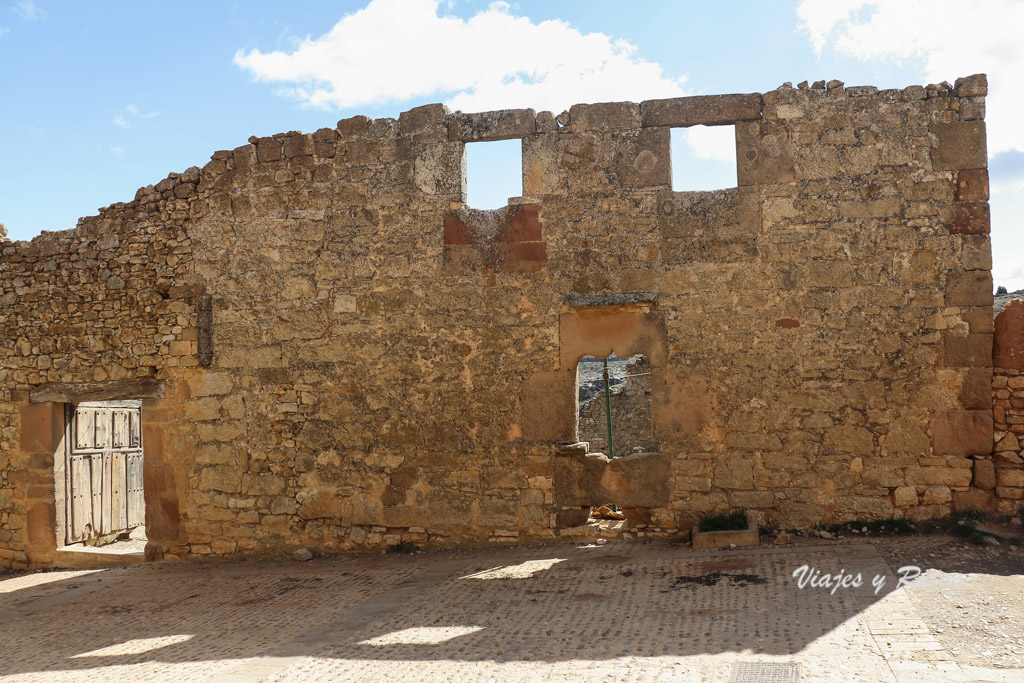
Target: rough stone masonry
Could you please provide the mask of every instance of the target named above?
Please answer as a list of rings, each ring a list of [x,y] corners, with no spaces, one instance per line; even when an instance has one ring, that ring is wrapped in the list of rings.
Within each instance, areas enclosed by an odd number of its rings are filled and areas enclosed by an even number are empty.
[[[889,90],[822,82],[750,94],[577,105],[561,115],[520,109],[467,115],[430,104],[385,120],[357,116],[311,134],[293,132],[258,139],[138,191],[134,200],[106,207],[71,230],[0,245],[0,566],[46,565],[60,544],[66,405],[89,399],[142,399],[145,502],[149,558],[284,554],[300,546],[326,553],[398,543],[463,544],[556,538],[573,533],[593,504],[618,503],[637,531],[657,536],[688,528],[696,515],[740,506],[761,524],[787,528],[860,518],[940,518],[971,491],[973,457],[993,454],[992,290],[984,113],[987,78],[977,75],[938,85]],[[610,460],[577,444],[575,368],[580,357],[643,354],[650,363],[653,451]],[[735,125],[737,185],[712,192],[674,192],[671,187],[670,128],[697,125]],[[465,206],[467,144],[509,138],[522,140],[523,193],[495,212]]]

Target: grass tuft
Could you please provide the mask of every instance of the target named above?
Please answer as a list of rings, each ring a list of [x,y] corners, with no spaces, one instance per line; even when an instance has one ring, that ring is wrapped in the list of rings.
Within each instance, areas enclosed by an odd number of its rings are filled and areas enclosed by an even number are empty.
[[[399,542],[399,543],[392,545],[387,548],[387,552],[392,553],[402,553],[409,554],[417,552],[420,550],[420,546],[414,543],[403,541]]]
[[[701,518],[698,525],[698,530],[702,532],[742,530],[746,530],[749,526],[749,522],[747,512],[741,509],[737,509],[726,513],[722,513],[714,515],[708,515]]]

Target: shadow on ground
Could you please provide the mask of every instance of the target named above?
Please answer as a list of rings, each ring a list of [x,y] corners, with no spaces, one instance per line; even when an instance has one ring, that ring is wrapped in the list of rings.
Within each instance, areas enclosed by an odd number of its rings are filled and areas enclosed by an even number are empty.
[[[899,580],[869,543],[837,543],[781,548],[701,552],[670,544],[588,547],[550,546],[397,556],[344,556],[303,563],[247,561],[148,565],[95,572],[54,573],[0,579],[0,671],[7,675],[86,671],[125,666],[143,673],[148,665],[160,664],[159,674],[180,680],[217,674],[241,660],[264,657],[391,661],[530,662],[598,661],[624,657],[681,657],[727,653],[780,656],[861,645],[867,636],[857,617],[895,589]],[[861,587],[800,585],[794,573],[803,565],[805,576],[861,575]]]

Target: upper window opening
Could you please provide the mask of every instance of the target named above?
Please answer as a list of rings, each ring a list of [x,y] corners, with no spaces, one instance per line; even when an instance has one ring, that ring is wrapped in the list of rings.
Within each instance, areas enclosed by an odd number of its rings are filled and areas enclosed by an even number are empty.
[[[522,196],[522,142],[519,138],[499,141],[467,143],[467,206],[478,209],[493,209],[507,206],[509,198]]]
[[[602,452],[611,457],[620,457],[634,453],[658,451],[657,446],[653,443],[652,426],[651,380],[650,364],[644,354],[623,358],[613,353],[607,358],[608,378],[608,389],[606,394],[604,378],[605,359],[585,355],[579,362],[577,369],[578,401],[578,440],[589,442],[591,452]],[[608,444],[608,425],[606,406],[611,405],[611,433],[614,454]]]
[[[737,187],[735,125],[709,126],[697,125],[692,127],[671,129],[672,190],[677,191],[703,191]]]

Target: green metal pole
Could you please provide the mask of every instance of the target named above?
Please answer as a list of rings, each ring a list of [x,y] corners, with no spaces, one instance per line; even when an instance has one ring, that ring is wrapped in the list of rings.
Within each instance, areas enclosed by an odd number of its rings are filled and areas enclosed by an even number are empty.
[[[614,458],[615,454],[613,442],[613,434],[611,410],[609,374],[608,369],[607,358],[603,358],[603,376],[606,404],[606,419],[608,447],[608,455],[609,459]]]

